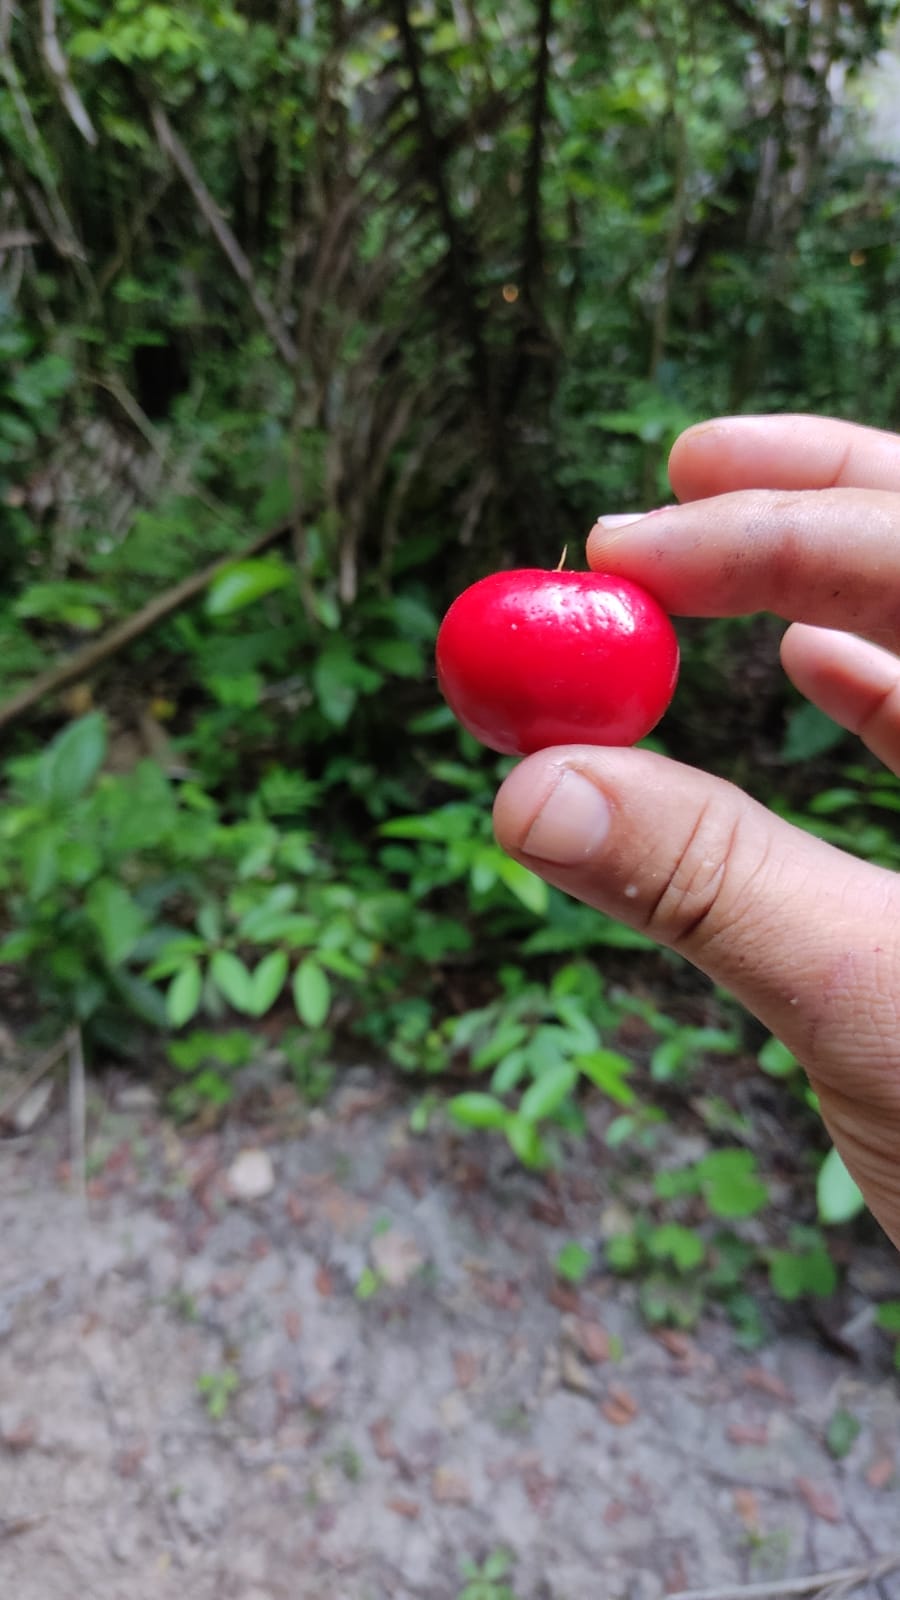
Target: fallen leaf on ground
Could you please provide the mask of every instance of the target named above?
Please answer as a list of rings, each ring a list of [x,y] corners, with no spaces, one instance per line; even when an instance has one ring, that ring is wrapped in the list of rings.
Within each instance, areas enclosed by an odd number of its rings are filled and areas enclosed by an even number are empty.
[[[55,1088],[55,1082],[51,1077],[34,1086],[29,1092],[24,1095],[11,1117],[12,1126],[15,1133],[22,1136],[31,1132],[43,1118],[49,1107]]]
[[[291,1307],[284,1314],[283,1323],[286,1336],[292,1343],[296,1343],[300,1337],[302,1326],[302,1320],[299,1311]]]
[[[298,1195],[291,1193],[286,1197],[285,1208],[290,1221],[296,1225],[302,1225],[308,1220],[309,1212],[309,1207],[306,1201]]]
[[[593,1375],[570,1344],[563,1342],[559,1354],[559,1375],[562,1386],[577,1393],[589,1395],[596,1394],[596,1383]]]
[[[324,1381],[304,1395],[304,1403],[308,1409],[317,1415],[321,1415],[331,1409],[340,1394],[340,1385],[337,1379],[333,1378]]]
[[[563,1337],[588,1361],[593,1364],[603,1363],[610,1358],[610,1336],[602,1325],[584,1318],[575,1316],[568,1316],[563,1319],[562,1328]]]
[[[768,1427],[766,1423],[743,1423],[738,1422],[727,1425],[726,1436],[731,1443],[741,1446],[765,1446],[768,1442]]]
[[[772,1398],[788,1403],[793,1403],[793,1395],[781,1379],[775,1374],[762,1367],[750,1367],[745,1369],[742,1375],[742,1380],[745,1386],[767,1395]]]
[[[385,1461],[398,1458],[398,1451],[392,1436],[392,1424],[390,1418],[382,1417],[373,1422],[370,1426],[369,1431],[375,1453],[379,1460]]]
[[[537,1460],[528,1462],[523,1471],[522,1480],[528,1500],[535,1512],[541,1516],[547,1516],[552,1511],[557,1489],[557,1480],[544,1472]]]
[[[833,1491],[826,1486],[817,1485],[804,1476],[795,1479],[795,1488],[813,1515],[822,1520],[832,1524],[837,1524],[843,1520],[843,1512]]]
[[[38,1432],[37,1420],[31,1416],[23,1416],[9,1423],[0,1430],[0,1444],[11,1452],[18,1453],[30,1448],[36,1443]]]
[[[892,1457],[888,1455],[883,1455],[871,1463],[867,1470],[865,1475],[868,1486],[873,1489],[880,1490],[889,1486],[894,1478],[895,1470],[895,1463]]]
[[[479,1276],[476,1281],[479,1295],[485,1301],[498,1309],[509,1311],[519,1311],[522,1305],[522,1297],[517,1285],[513,1280]]]
[[[370,1251],[375,1270],[383,1281],[392,1288],[403,1288],[425,1264],[426,1259],[417,1242],[412,1236],[393,1228],[388,1231],[377,1235],[371,1242]]]
[[[239,1202],[251,1202],[265,1197],[272,1192],[275,1184],[275,1175],[271,1157],[267,1151],[259,1148],[242,1150],[229,1167],[227,1178],[230,1197]]]
[[[331,1297],[334,1292],[334,1280],[332,1274],[326,1266],[320,1264],[315,1275],[315,1287],[318,1294],[323,1297]]]
[[[326,1191],[319,1203],[319,1209],[335,1231],[344,1235],[353,1233],[363,1226],[369,1216],[369,1207],[363,1202],[339,1188],[335,1187]]]
[[[465,1390],[471,1387],[479,1375],[481,1364],[480,1357],[472,1351],[463,1350],[454,1352],[452,1358],[456,1383],[459,1388]]]
[[[628,1515],[628,1506],[622,1501],[614,1498],[607,1506],[604,1512],[603,1521],[606,1526],[615,1526]]]
[[[675,1359],[684,1362],[691,1362],[695,1355],[695,1347],[692,1340],[684,1333],[676,1329],[666,1328],[659,1328],[654,1331],[654,1337]]]
[[[631,1423],[640,1412],[637,1402],[629,1391],[620,1385],[610,1385],[607,1395],[601,1406],[601,1411],[606,1420],[615,1426],[625,1426]]]
[[[417,1519],[420,1515],[420,1507],[417,1502],[401,1497],[393,1497],[386,1502],[387,1508],[396,1514],[410,1520]]]
[[[468,1480],[460,1471],[446,1467],[439,1467],[434,1472],[431,1483],[432,1496],[439,1503],[467,1505],[471,1502],[471,1490]]]
[[[577,1314],[580,1308],[580,1297],[577,1289],[556,1278],[547,1295],[550,1303],[559,1310],[568,1314]]]
[[[754,1492],[747,1488],[737,1488],[734,1494],[734,1501],[735,1509],[743,1525],[748,1532],[755,1533],[759,1532],[760,1526],[760,1517],[758,1501]]]

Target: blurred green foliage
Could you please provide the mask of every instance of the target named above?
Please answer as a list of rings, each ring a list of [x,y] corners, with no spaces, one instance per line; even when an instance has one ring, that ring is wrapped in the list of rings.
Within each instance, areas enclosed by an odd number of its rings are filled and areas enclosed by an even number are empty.
[[[348,1036],[417,1078],[451,1077],[450,1114],[461,1127],[499,1129],[526,1164],[559,1163],[597,1093],[609,1103],[608,1146],[654,1151],[673,1090],[685,1090],[710,1056],[747,1050],[734,1010],[686,1021],[664,958],[651,993],[637,982],[648,941],[561,897],[496,849],[489,824],[492,795],[508,768],[458,730],[437,696],[431,649],[442,609],[466,580],[501,564],[554,563],[601,511],[642,507],[667,495],[666,452],[681,428],[714,412],[809,408],[890,427],[900,402],[896,169],[863,145],[853,76],[876,56],[898,5],[659,4],[659,0],[547,5],[204,0],[175,4],[56,0],[63,68],[49,65],[35,8],[16,9],[0,71],[0,697],[221,555],[233,557],[197,601],[175,608],[67,695],[46,698],[11,729],[0,834],[1,962],[19,971],[45,1032],[76,1017],[95,1050],[129,1050],[142,1026],[165,1038],[179,1116],[227,1104],[264,1015],[287,1072],[310,1099],[324,1094]],[[784,687],[768,618],[684,626],[682,687],[655,746],[728,774],[800,825],[888,867],[900,864],[888,814],[900,809],[898,782],[849,755],[843,734]],[[724,1143],[655,1197],[690,1214],[648,1217],[618,1249],[620,1270],[648,1267],[648,1315],[689,1323],[699,1283],[730,1298],[749,1329],[739,1243],[716,1243],[716,1219],[750,1217],[768,1197],[752,1153]],[[828,1291],[818,1235],[766,1263],[780,1295]],[[858,1208],[848,1176],[830,1156],[819,1180],[820,1219],[840,1223]],[[792,1063],[771,1040],[760,1062],[815,1125]],[[709,1144],[733,1138],[738,1113],[707,1103]]]

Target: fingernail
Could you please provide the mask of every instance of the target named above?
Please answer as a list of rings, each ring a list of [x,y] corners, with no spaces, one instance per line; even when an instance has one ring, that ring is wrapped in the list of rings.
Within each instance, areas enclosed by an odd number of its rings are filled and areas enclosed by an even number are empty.
[[[555,864],[575,866],[585,861],[602,845],[608,832],[611,818],[609,805],[602,793],[586,778],[572,769],[565,769],[532,824],[522,846],[522,852]]]
[[[662,506],[647,512],[602,515],[597,518],[595,526],[612,531],[619,529],[660,514],[674,508],[666,506]]]

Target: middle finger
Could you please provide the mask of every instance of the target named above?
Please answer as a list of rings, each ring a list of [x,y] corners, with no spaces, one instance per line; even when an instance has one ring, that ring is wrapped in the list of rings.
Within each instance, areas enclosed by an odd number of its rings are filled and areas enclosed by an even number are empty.
[[[601,518],[589,534],[587,552],[590,568],[626,576],[644,584],[672,614],[686,616],[730,616],[765,610],[789,620],[845,629],[892,649],[900,645],[900,495],[882,490],[836,488],[816,491],[746,490],[661,509],[623,526],[606,528]]]

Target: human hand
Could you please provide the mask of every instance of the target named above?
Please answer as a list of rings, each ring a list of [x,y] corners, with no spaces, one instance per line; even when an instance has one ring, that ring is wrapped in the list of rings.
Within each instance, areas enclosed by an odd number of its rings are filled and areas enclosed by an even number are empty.
[[[675,949],[731,992],[788,1046],[808,1072],[831,1136],[875,1215],[900,1248],[900,878],[811,837],[776,817],[729,783],[643,750],[572,745],[531,754],[507,777],[494,806],[496,838],[507,852],[557,887]],[[782,664],[799,690],[861,739],[890,770],[900,773],[900,658],[900,559],[900,437],[829,419],[789,416],[728,418],[690,428],[676,443],[669,462],[672,485],[681,504],[632,521],[598,521],[588,540],[589,565],[643,582],[673,615],[724,616],[768,610],[792,622],[781,643]]]

